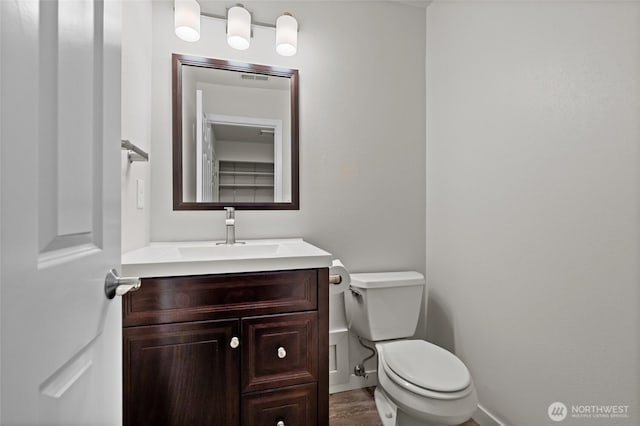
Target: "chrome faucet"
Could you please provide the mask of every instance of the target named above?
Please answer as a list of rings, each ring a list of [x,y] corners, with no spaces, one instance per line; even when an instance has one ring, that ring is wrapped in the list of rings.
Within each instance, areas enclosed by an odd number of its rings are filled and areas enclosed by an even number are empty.
[[[236,243],[235,236],[235,208],[231,207],[225,207],[226,213],[226,218],[225,222],[226,226],[226,245],[232,245]]]

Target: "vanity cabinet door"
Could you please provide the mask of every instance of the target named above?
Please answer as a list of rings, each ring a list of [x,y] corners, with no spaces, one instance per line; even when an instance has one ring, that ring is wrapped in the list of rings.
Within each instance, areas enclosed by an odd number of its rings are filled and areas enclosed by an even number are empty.
[[[124,328],[124,374],[124,424],[128,426],[160,425],[208,425],[231,426],[239,424],[239,395],[240,347],[233,348],[230,344],[239,331],[239,320],[220,320]]]
[[[316,383],[309,384],[245,395],[242,400],[242,426],[317,426],[317,392]]]

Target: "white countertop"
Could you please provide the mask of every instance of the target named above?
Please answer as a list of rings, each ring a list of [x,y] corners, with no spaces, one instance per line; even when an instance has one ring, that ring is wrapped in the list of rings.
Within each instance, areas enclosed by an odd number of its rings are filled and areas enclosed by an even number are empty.
[[[144,277],[179,276],[226,273],[248,272],[301,269],[330,267],[332,260],[331,254],[298,238],[286,239],[242,240],[246,243],[229,246],[214,241],[166,242],[155,242],[142,248],[124,253],[122,257],[122,275]]]

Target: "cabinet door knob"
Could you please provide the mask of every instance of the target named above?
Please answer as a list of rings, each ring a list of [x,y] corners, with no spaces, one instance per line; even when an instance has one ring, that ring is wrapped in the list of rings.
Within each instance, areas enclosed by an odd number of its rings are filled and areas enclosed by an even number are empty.
[[[278,358],[282,359],[286,357],[287,354],[285,348],[283,347],[279,347],[277,351],[277,354]],[[279,424],[276,426],[280,426]],[[283,424],[284,426],[284,423]]]
[[[238,337],[233,337],[230,342],[230,347],[234,349],[238,347],[240,343]]]
[[[276,426],[285,426],[285,422],[283,420],[279,420],[276,424]]]

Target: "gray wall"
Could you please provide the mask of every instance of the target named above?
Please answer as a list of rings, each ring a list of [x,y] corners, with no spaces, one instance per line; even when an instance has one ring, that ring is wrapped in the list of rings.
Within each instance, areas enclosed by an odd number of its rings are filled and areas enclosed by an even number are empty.
[[[173,2],[153,2],[152,147],[153,154],[151,209],[151,241],[224,239],[224,213],[220,211],[172,211],[171,179],[171,52],[296,68],[300,70],[300,211],[240,211],[236,214],[238,238],[285,237],[300,236],[341,258],[354,271],[413,269],[424,272],[425,146],[425,113],[424,84],[425,26],[424,9],[388,2],[249,2],[244,5],[253,12],[255,20],[273,22],[282,11],[289,11],[300,21],[299,53],[290,59],[275,54],[273,30],[255,28],[251,47],[245,51],[233,50],[226,43],[224,22],[202,19],[202,39],[194,44],[181,41],[173,33]],[[224,13],[224,3],[203,2],[209,12]]]
[[[427,8],[427,266],[430,294],[428,335],[435,341],[455,350],[472,371],[482,404],[505,423],[519,426],[552,424],[546,413],[550,402],[561,401],[568,406],[584,404],[629,404],[630,419],[566,419],[562,425],[640,425],[639,317],[640,199],[640,2],[524,2],[435,2]]]
[[[122,7],[122,74],[121,78],[122,102],[121,135],[123,139],[127,139],[150,154],[152,161],[151,144],[151,101],[152,97],[150,76],[152,68],[151,59],[152,34],[151,7],[151,0],[124,1]],[[126,151],[122,151],[121,164],[122,251],[125,252],[148,244],[150,237],[150,162],[137,162],[129,164]],[[137,182],[140,178],[145,184],[145,209],[138,209],[136,201]]]

